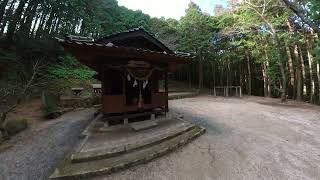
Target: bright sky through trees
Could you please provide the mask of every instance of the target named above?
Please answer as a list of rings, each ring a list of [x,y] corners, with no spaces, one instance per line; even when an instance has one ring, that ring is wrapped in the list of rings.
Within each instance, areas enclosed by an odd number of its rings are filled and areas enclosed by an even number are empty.
[[[185,15],[185,10],[187,7],[190,0],[118,0],[119,5],[121,5],[134,10],[141,10],[145,13],[148,14],[153,17],[161,17],[178,19],[182,16]],[[226,0],[192,0],[197,4],[198,4],[203,11],[210,14],[213,14],[213,10],[215,5],[217,4],[221,4],[225,6],[227,6],[227,4]]]

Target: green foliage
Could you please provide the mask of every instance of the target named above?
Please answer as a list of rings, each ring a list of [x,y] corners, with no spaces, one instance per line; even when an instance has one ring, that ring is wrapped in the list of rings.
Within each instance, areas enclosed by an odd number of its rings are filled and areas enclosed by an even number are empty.
[[[54,90],[58,92],[63,94],[69,92],[71,87],[76,86],[86,86],[92,82],[93,81],[93,77],[96,73],[96,72],[81,64],[75,59],[73,57],[69,56],[65,56],[60,58],[64,58],[63,59],[61,63],[53,65],[54,66],[49,67],[45,74],[43,74],[43,79],[44,77],[45,81],[50,82],[45,86],[49,89]]]
[[[211,40],[214,32],[215,30],[215,23],[214,19],[209,16],[205,14],[200,10],[198,6],[197,6],[190,2],[189,7],[186,11],[186,15],[180,20],[179,26],[178,28],[182,35],[180,47],[179,49],[186,51],[192,52],[196,54],[201,56],[200,54],[208,50],[211,44]]]
[[[70,67],[63,65],[57,65],[48,69],[48,78],[59,79],[63,79],[67,80],[72,79],[83,81],[87,81],[92,79],[92,75],[93,77],[96,73],[88,68],[80,65],[80,67]]]
[[[175,50],[179,48],[180,41],[181,37],[181,33],[178,31],[177,27],[179,22],[177,20],[169,19],[167,20],[163,18],[160,19],[156,18],[151,18],[150,21],[150,31],[155,33],[154,36],[156,37],[168,47],[173,50]]]

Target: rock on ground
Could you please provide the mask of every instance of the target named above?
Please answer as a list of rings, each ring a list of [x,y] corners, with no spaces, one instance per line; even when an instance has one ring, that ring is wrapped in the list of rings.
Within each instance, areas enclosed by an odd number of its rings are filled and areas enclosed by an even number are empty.
[[[65,155],[71,152],[79,140],[79,135],[93,118],[94,109],[88,109],[83,111],[71,112],[66,114],[55,120],[52,120],[52,124],[38,132],[22,132],[21,136],[25,136],[23,142],[19,141],[11,147],[4,150],[0,151],[0,180],[36,180],[47,179],[53,172],[57,164],[63,159]]]

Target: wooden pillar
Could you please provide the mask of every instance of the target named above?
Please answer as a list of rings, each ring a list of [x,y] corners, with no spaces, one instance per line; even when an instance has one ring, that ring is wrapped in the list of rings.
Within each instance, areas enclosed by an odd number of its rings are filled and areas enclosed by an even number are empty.
[[[238,96],[238,87],[235,87],[236,91],[236,96]]]
[[[226,90],[226,95],[228,98],[228,89],[229,87],[227,85]]]
[[[214,87],[214,96],[216,96],[216,87]]]
[[[105,67],[104,64],[101,68],[102,70],[100,71],[102,71],[100,75],[101,75],[101,84],[102,92],[101,96],[102,108],[101,113],[104,113],[104,96],[106,92],[105,91]]]
[[[104,110],[105,106],[104,97],[106,92],[105,89],[106,86],[105,81],[105,69],[106,71],[105,65],[102,65],[101,70],[102,68],[101,77],[101,82],[102,92],[101,96],[102,102],[102,109],[101,109],[103,116],[107,116],[107,114],[105,112],[105,108]],[[104,127],[109,127],[109,122],[108,120],[104,122]]]
[[[126,92],[127,88],[126,87],[126,83],[127,79],[126,78],[127,74],[125,70],[123,68],[122,75],[123,91],[122,93],[124,97],[124,103],[123,101],[124,105],[124,114],[126,117],[127,113],[127,107],[126,109],[127,103]],[[124,119],[125,124],[128,124],[128,120]]]
[[[169,110],[168,101],[169,97],[168,96],[168,73],[166,70],[165,75],[165,91],[167,100],[166,101],[166,108],[165,106],[167,112]]]

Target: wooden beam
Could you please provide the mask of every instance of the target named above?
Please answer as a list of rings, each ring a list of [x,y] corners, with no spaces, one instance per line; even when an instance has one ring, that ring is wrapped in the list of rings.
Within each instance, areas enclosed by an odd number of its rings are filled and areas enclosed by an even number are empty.
[[[170,109],[169,108],[168,103],[168,73],[169,72],[165,71],[165,85],[166,99],[167,97],[166,102],[166,110]]]

